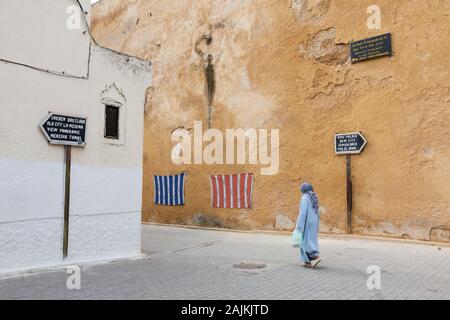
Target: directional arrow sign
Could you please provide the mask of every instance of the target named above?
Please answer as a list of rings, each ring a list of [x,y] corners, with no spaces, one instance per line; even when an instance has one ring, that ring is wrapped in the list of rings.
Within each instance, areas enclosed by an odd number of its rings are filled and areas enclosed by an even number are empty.
[[[86,134],[86,129],[87,119],[85,118],[62,115],[50,113],[48,115],[40,126],[44,134],[48,140],[51,144],[66,145],[84,147],[86,144],[85,138]]]
[[[367,142],[363,135],[359,132],[352,132],[354,133],[335,134],[335,152],[337,155],[352,154],[357,154],[361,153],[365,146]]]

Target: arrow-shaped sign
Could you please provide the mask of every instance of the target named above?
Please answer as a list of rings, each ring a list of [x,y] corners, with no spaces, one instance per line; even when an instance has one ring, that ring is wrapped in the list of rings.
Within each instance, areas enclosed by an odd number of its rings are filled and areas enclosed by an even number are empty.
[[[351,133],[335,134],[335,152],[337,155],[350,154],[357,154],[361,153],[367,143],[367,141],[364,137],[361,132],[355,132]]]
[[[76,146],[83,147],[86,145],[85,136],[86,138],[86,129],[87,119],[85,118],[61,115],[49,113],[40,126],[42,131],[47,139],[51,144],[66,145]]]

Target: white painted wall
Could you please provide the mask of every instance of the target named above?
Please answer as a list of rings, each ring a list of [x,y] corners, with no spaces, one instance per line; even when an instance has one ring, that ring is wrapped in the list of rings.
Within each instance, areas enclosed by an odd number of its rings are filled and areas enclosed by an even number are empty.
[[[87,72],[87,62],[90,40],[85,23],[80,23],[80,29],[67,30],[67,21],[74,21],[70,19],[72,10],[79,5],[73,0],[22,0],[18,1],[0,0],[0,38],[1,42],[0,53],[1,58],[52,70],[62,71],[79,76],[85,76]],[[89,0],[79,1],[88,13],[88,19],[91,11]]]
[[[74,37],[68,29],[61,25],[62,17],[68,16],[63,8],[73,1],[66,0],[56,1],[42,0],[12,1],[0,0],[0,42],[4,44],[5,36],[29,34],[34,27],[15,24],[15,13],[20,12],[21,18],[27,11],[35,17],[32,22],[44,21],[46,30],[57,35],[57,41],[31,40],[24,54],[24,44],[15,43],[5,51],[0,50],[0,59],[27,61],[40,67],[59,70],[63,68],[74,74],[83,74],[89,60],[89,79],[74,79],[52,75],[14,64],[0,61],[0,273],[71,263],[120,258],[140,255],[140,231],[142,184],[143,132],[143,121],[145,90],[151,83],[151,68],[150,63],[99,47],[90,42],[89,37]],[[63,196],[64,186],[64,147],[49,145],[38,126],[49,111],[65,114],[87,117],[86,148],[73,148],[70,219],[69,256],[67,262],[62,259]],[[103,138],[104,122],[104,106],[102,99],[118,101],[122,104],[120,118],[121,139],[117,142]],[[67,47],[65,55],[61,55],[60,47]],[[89,1],[85,0],[83,6],[90,6]]]

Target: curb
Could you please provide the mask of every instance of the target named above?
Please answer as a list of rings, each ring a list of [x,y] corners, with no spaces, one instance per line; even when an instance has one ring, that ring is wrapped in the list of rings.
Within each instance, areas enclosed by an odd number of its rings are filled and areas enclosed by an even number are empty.
[[[81,269],[88,269],[91,267],[105,265],[125,261],[143,260],[148,258],[147,254],[142,253],[137,256],[126,257],[122,258],[115,258],[99,260],[87,261],[69,263],[33,268],[14,271],[7,271],[0,274],[0,280],[14,279],[22,277],[27,277],[45,273],[61,272],[72,266],[77,266]]]
[[[320,235],[325,238],[334,239],[359,239],[379,241],[389,242],[393,242],[409,244],[416,244],[421,245],[442,247],[446,247],[450,248],[450,243],[435,242],[431,241],[421,240],[406,239],[394,237],[386,237],[376,236],[357,234],[347,234],[327,233],[321,232]],[[170,224],[151,222],[142,222],[141,225],[150,225],[166,227],[189,229],[224,232],[255,234],[289,235],[291,235],[291,231],[258,230],[246,230],[230,229],[210,227],[203,227],[190,225]]]

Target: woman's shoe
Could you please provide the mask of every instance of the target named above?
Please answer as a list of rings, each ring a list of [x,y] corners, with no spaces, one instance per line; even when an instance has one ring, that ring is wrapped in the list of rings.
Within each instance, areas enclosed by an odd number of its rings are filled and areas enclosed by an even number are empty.
[[[315,268],[321,260],[321,259],[320,257],[316,257],[313,261],[312,259],[311,266],[313,268]]]
[[[312,267],[311,263],[305,263],[304,262],[303,267],[308,268],[312,268]]]

